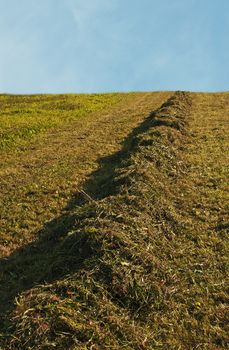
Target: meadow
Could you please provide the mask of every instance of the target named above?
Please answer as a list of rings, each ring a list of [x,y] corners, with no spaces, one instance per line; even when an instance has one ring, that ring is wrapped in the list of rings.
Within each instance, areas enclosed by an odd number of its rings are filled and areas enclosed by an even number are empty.
[[[1,114],[1,171],[0,304],[0,348],[4,350],[88,349],[185,350],[223,350],[229,347],[227,319],[228,315],[228,187],[229,167],[227,154],[229,143],[228,135],[229,93],[150,92],[140,93],[79,95],[0,96]]]
[[[97,111],[111,105],[119,100],[120,96],[119,94],[90,94],[92,95],[83,94],[75,96],[76,95],[34,95],[28,96],[4,95],[0,95],[0,104],[1,108],[0,121],[1,148],[17,147],[22,145],[33,137],[47,130],[61,125],[70,122],[76,118],[82,117],[91,112]]]

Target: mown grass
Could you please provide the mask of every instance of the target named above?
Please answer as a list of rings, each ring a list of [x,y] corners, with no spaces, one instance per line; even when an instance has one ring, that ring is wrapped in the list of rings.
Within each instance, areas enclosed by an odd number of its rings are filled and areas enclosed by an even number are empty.
[[[34,95],[28,96],[18,95],[0,95],[0,148],[9,148],[16,147],[23,145],[34,137],[51,128],[60,126],[64,123],[68,123],[77,118],[85,116],[89,113],[101,110],[119,101],[121,94],[116,94],[94,94],[62,95]]]
[[[74,201],[74,194],[90,174],[100,166],[97,162],[98,157],[107,156],[120,149],[122,141],[131,130],[142,121],[149,111],[159,106],[171,94],[167,93],[130,93],[126,94],[115,94],[110,98],[104,94],[104,100],[109,104],[104,108],[93,112],[89,112],[78,118],[73,109],[69,111],[72,120],[50,129],[29,140],[21,140],[20,145],[4,148],[0,150],[1,161],[0,166],[0,224],[1,228],[0,245],[0,256],[6,256],[19,247],[27,244],[34,239],[48,222],[61,215],[62,211],[66,211],[70,201]],[[32,109],[30,96],[25,104]],[[61,113],[61,105],[57,105],[55,113]],[[103,170],[108,174],[110,166]],[[90,97],[97,100],[97,94]],[[16,108],[12,104],[12,109]],[[77,99],[77,95],[73,97]]]
[[[225,112],[229,96],[217,96],[177,93],[129,134],[120,150],[111,157],[99,159],[100,168],[93,172],[85,184],[84,190],[79,192],[70,204],[68,212],[56,218],[36,241],[19,249],[1,262],[3,266],[1,280],[6,302],[15,298],[15,309],[8,307],[9,318],[3,317],[3,349],[156,349],[195,349],[212,350],[228,348],[227,326],[226,322],[227,312],[227,242],[226,159],[219,156],[221,151],[225,151],[227,140],[223,129],[226,125]],[[212,106],[216,106],[215,113],[220,122],[216,127],[212,113]]]

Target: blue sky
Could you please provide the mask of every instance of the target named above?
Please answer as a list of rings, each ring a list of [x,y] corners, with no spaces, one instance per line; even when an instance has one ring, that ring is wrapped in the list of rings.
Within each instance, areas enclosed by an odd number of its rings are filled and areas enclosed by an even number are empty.
[[[229,0],[83,0],[0,0],[0,92],[15,93],[40,93],[134,91],[177,90],[208,91],[229,91]]]

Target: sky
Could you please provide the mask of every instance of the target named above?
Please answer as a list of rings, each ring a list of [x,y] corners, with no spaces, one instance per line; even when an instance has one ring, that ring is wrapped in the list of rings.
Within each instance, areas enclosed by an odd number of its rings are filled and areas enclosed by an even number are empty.
[[[37,93],[80,93],[126,91],[187,90],[192,91],[229,91],[229,0],[223,0],[30,0],[0,0],[0,93],[32,94]]]

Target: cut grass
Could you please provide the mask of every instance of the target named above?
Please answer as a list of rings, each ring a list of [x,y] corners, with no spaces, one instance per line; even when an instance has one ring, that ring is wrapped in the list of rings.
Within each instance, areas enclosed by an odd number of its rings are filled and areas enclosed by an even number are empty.
[[[19,246],[29,243],[38,233],[47,222],[59,216],[71,200],[75,193],[90,173],[98,168],[97,158],[107,156],[121,148],[121,143],[128,133],[143,120],[149,111],[159,106],[170,94],[166,93],[133,93],[129,94],[119,94],[120,100],[111,106],[93,113],[89,113],[80,118],[76,118],[70,122],[62,125],[43,134],[38,135],[35,140],[27,142],[26,146],[8,149],[0,151],[1,159],[0,170],[1,176],[0,209],[1,213],[0,220],[1,231],[0,244],[0,256],[7,256]],[[30,98],[27,103],[30,107]]]
[[[4,317],[5,338],[4,349],[170,349],[227,349],[228,343],[226,324],[227,299],[226,280],[226,219],[226,159],[219,156],[226,143],[225,134],[220,124],[216,133],[211,106],[217,106],[216,114],[223,126],[227,125],[225,117],[228,95],[214,95],[177,93],[159,109],[154,112],[129,134],[120,150],[110,158],[100,159],[100,167],[92,172],[84,187],[85,192],[78,192],[68,207],[68,211],[50,224],[35,242],[16,251],[3,262],[2,280],[5,305],[17,295],[15,309],[11,311],[11,322]],[[209,157],[209,147],[213,153]]]

